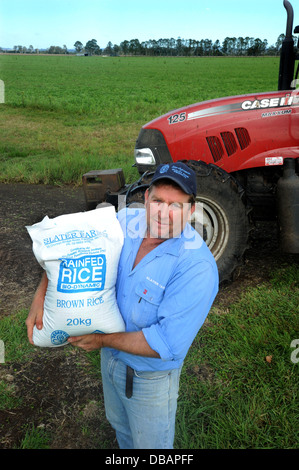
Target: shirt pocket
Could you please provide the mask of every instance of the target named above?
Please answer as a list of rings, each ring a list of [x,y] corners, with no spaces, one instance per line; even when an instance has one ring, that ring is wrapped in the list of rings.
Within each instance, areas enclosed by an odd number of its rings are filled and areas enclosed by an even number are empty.
[[[159,320],[157,315],[159,306],[163,298],[164,293],[163,289],[157,286],[151,284],[139,283],[135,289],[135,300],[132,313],[132,321],[137,327],[142,328],[147,327],[155,323]]]

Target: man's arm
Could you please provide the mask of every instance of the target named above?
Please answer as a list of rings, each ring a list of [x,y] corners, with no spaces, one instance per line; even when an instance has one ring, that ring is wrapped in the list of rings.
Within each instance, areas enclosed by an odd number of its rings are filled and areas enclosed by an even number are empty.
[[[141,330],[136,332],[126,332],[106,334],[93,334],[67,338],[68,342],[75,346],[80,347],[86,351],[91,351],[105,347],[109,347],[136,355],[148,357],[160,358],[159,354],[149,346]]]
[[[150,347],[145,339],[142,330],[138,332],[103,334],[94,334],[71,337],[67,341],[73,345],[80,347],[86,351],[90,351],[102,348],[103,347],[110,347],[134,354],[149,357],[153,357],[160,358],[159,354]],[[35,293],[26,322],[28,338],[30,343],[34,345],[32,338],[34,325],[41,330],[43,326],[43,309],[45,296],[48,284],[48,279],[46,273],[44,272],[39,285]]]
[[[48,279],[46,273],[44,272],[41,279],[40,283],[35,293],[31,306],[26,322],[28,339],[31,344],[34,344],[32,338],[33,333],[33,329],[36,324],[37,329],[42,329],[43,325],[43,320],[42,322],[43,314],[43,309],[45,296],[48,284]]]

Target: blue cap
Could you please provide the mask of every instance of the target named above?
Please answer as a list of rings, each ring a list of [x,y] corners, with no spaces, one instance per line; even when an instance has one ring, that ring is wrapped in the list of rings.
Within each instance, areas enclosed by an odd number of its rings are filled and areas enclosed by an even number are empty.
[[[169,179],[173,181],[180,186],[183,191],[187,194],[193,194],[195,197],[197,192],[196,181],[196,175],[194,171],[185,164],[180,162],[175,163],[167,164],[162,164],[158,166],[155,172],[151,182],[152,183],[162,179]]]

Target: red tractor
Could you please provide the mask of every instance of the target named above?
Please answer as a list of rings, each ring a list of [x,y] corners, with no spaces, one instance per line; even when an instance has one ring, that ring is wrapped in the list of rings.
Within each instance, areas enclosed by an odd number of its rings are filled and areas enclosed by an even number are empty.
[[[126,195],[128,203],[144,192],[157,165],[180,161],[187,163],[197,173],[198,193],[194,223],[199,218],[199,229],[216,260],[221,280],[229,279],[242,258],[248,243],[251,220],[278,219],[280,243],[283,251],[291,253],[299,253],[299,95],[296,90],[296,80],[298,69],[294,78],[295,61],[298,59],[292,33],[293,25],[293,8],[288,0],[283,1],[287,14],[286,36],[281,49],[278,91],[228,97],[198,103],[172,111],[144,125],[137,139],[135,149],[135,162],[141,178],[131,186],[125,185],[121,169],[89,172],[83,178],[86,200],[89,207],[105,200],[117,206],[118,195]],[[294,32],[299,33],[298,26]]]

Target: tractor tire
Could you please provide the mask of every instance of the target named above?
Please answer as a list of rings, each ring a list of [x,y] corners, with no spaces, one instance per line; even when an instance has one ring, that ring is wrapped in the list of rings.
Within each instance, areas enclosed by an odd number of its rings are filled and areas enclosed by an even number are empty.
[[[247,208],[243,200],[244,190],[233,177],[213,164],[209,164],[199,161],[183,161],[195,171],[197,178],[197,188],[196,209],[193,216],[192,224],[202,236],[213,255],[216,261],[218,267],[220,282],[227,280],[231,280],[234,272],[238,266],[242,263],[244,253],[247,247],[250,229],[250,225]]]

